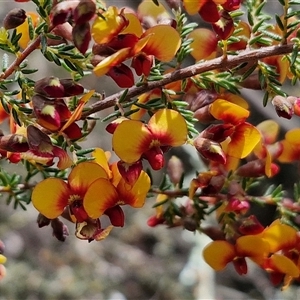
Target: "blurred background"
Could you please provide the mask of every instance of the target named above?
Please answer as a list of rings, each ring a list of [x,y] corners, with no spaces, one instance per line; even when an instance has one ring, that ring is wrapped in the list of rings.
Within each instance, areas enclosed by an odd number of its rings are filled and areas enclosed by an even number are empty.
[[[20,207],[16,210],[6,204],[6,195],[0,197],[0,237],[6,245],[5,254],[8,259],[6,265],[7,275],[0,283],[0,300],[15,300],[19,299],[38,300],[103,300],[130,300],[139,299],[162,300],[193,299],[267,299],[300,299],[300,290],[295,286],[283,293],[272,287],[264,273],[250,264],[247,276],[240,277],[230,265],[225,271],[216,274],[203,262],[201,253],[203,248],[209,241],[205,236],[184,231],[180,228],[168,229],[162,226],[151,228],[146,225],[147,220],[154,212],[152,206],[155,200],[149,197],[143,209],[125,208],[125,228],[114,228],[107,240],[89,243],[77,239],[74,235],[74,224],[67,223],[71,235],[62,243],[53,238],[50,226],[40,229],[36,225],[37,212],[30,204],[24,212]],[[299,119],[289,121],[278,118],[272,107],[262,108],[262,93],[244,90],[243,95],[251,104],[253,109],[252,120],[255,124],[266,118],[273,118],[281,122],[282,136],[287,129],[299,126]],[[32,76],[35,80],[52,74],[62,78],[68,77],[67,73],[63,74],[62,69],[52,64],[46,64],[39,51],[35,51],[29,59],[30,66],[40,70]],[[197,172],[203,170],[203,165],[190,146],[180,149],[173,149],[169,155],[175,154],[183,160],[186,167],[187,180]],[[115,92],[119,89],[110,78],[105,77],[97,78],[91,75],[80,82],[88,89],[95,89],[108,95]],[[106,150],[111,150],[110,137],[104,129],[106,124],[98,122],[97,128],[85,144],[89,147],[101,147]],[[288,167],[282,176],[274,178],[274,183],[283,183],[286,189],[291,189],[293,183],[298,180],[298,166]],[[35,10],[33,5],[0,0],[0,20],[2,20],[7,12],[14,7],[20,7],[27,11]],[[109,0],[109,5],[137,7],[139,0],[117,1]],[[23,168],[10,164],[10,172],[21,173]],[[261,217],[271,219],[272,212],[260,210]],[[276,8],[275,1],[270,1],[269,9],[272,14]],[[154,172],[157,183],[162,177],[162,172]],[[108,114],[108,110],[97,114],[100,118]],[[194,16],[193,21],[200,22],[200,17]],[[8,168],[2,160],[0,167]],[[4,132],[7,128],[4,123],[1,127]],[[291,86],[286,87],[291,92]]]

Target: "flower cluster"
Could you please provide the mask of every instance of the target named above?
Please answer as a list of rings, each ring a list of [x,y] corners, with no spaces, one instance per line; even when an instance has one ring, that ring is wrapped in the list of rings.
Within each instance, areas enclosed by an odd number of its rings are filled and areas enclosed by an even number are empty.
[[[300,274],[299,263],[300,254],[299,243],[299,237],[296,230],[289,226],[282,223],[278,220],[274,222],[269,226],[264,229],[259,223],[255,217],[251,216],[242,223],[239,229],[242,235],[247,229],[247,233],[238,237],[234,242],[223,240],[214,241],[207,245],[203,252],[204,258],[209,265],[216,270],[223,270],[228,263],[232,262],[237,272],[241,275],[247,273],[247,263],[245,259],[248,258],[265,270],[270,274],[272,282],[276,285],[283,281],[284,285],[283,288],[287,288],[293,279],[299,279]],[[252,230],[253,234],[250,233]]]
[[[270,274],[272,282],[287,287],[294,279],[299,280],[299,241],[300,183],[294,186],[294,199],[287,198],[282,186],[263,188],[262,179],[271,181],[282,169],[280,164],[298,162],[300,153],[299,128],[292,128],[284,132],[281,117],[288,120],[300,115],[298,95],[288,95],[287,81],[294,84],[300,79],[299,28],[297,1],[279,1],[283,15],[273,17],[264,13],[265,2],[232,0],[165,0],[165,6],[156,0],[142,0],[136,8],[111,6],[99,0],[34,1],[36,13],[16,7],[7,13],[0,29],[0,49],[4,51],[0,73],[0,121],[3,127],[0,133],[1,173],[0,180],[1,194],[8,196],[7,202],[25,208],[31,202],[38,212],[37,222],[39,227],[51,225],[55,238],[63,242],[70,233],[62,219],[75,223],[75,237],[89,241],[106,239],[113,227],[123,227],[125,223],[123,205],[139,208],[143,207],[147,198],[152,201],[155,212],[148,220],[148,226],[164,225],[170,227],[179,226],[190,231],[204,233],[213,240],[203,251],[205,261],[216,270],[223,270],[231,261],[239,274],[247,274],[247,258]],[[41,51],[42,58],[68,73],[67,78],[61,78],[60,73],[43,75],[30,67],[31,52]],[[258,113],[248,101],[243,89],[259,90],[265,92],[258,104],[275,110],[277,119],[256,118]],[[253,212],[257,203],[277,209],[272,221],[259,220]],[[190,152],[195,153],[205,168],[192,170],[197,174],[192,178],[185,173],[185,163],[190,160]],[[113,79],[121,90],[112,95],[106,95],[99,84],[105,75]],[[23,165],[26,172],[25,176],[6,172],[6,161]],[[197,22],[191,23],[186,13],[198,15],[213,28],[201,28]],[[97,147],[106,141],[101,135],[107,135],[109,144],[102,147],[112,150],[118,160],[109,164],[111,154]],[[83,79],[95,75],[97,82],[96,89],[87,90]],[[2,246],[0,241],[0,278],[4,274]],[[206,227],[205,220],[213,215],[217,219],[214,226]],[[86,148],[92,131],[95,137],[94,148]],[[106,132],[100,135],[95,129],[105,122]],[[178,152],[181,159],[175,156],[172,147],[187,146]],[[157,179],[151,180],[151,176],[161,177],[160,185]],[[109,108],[114,108],[106,116],[104,110]],[[247,10],[247,18],[242,17]],[[98,111],[103,111],[99,119]]]
[[[81,239],[91,240],[101,240],[106,237],[113,226],[124,227],[124,215],[120,205],[128,205],[138,208],[144,205],[145,199],[150,186],[150,178],[143,170],[133,184],[128,184],[118,171],[117,164],[108,165],[106,154],[102,149],[96,149],[94,153],[95,161],[91,162],[84,162],[80,163],[74,167],[68,176],[67,181],[59,178],[48,178],[37,184],[32,193],[32,203],[41,214],[47,218],[52,220],[57,218],[63,214],[76,223],[76,236]],[[112,225],[105,229],[101,228],[101,224],[99,219],[103,214],[107,215],[110,219]],[[47,197],[43,196],[47,193]]]
[[[166,24],[158,24],[145,30],[144,29],[137,15],[131,12],[127,12],[123,9],[119,11],[116,7],[112,6],[103,12],[101,17],[96,18],[92,26],[92,36],[95,42],[93,49],[94,58],[92,63],[95,65],[94,72],[97,76],[108,75],[121,87],[126,88],[134,85],[134,77],[130,68],[122,62],[132,58],[131,65],[138,76],[143,75],[148,76],[153,65],[155,59],[164,62],[170,62],[175,56],[181,44],[180,36],[176,29]]]

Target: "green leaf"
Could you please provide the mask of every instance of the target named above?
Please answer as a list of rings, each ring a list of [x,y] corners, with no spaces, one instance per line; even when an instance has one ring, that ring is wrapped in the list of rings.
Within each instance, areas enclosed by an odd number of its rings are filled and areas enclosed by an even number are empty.
[[[282,22],[280,17],[276,14],[275,15],[275,19],[277,24],[282,31],[284,30],[284,26]]]

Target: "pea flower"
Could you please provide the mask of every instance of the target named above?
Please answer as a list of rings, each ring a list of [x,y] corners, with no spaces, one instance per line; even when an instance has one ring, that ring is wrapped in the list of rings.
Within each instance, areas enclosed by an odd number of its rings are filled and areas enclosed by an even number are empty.
[[[226,124],[231,124],[233,132],[227,128],[227,132],[230,132],[230,140],[227,146],[227,155],[237,158],[243,158],[250,154],[250,153],[258,143],[261,139],[261,135],[259,131],[256,127],[249,123],[245,121],[248,117],[250,113],[248,110],[236,104],[230,102],[223,99],[216,99],[210,107],[210,112],[216,119],[221,120]]]
[[[121,176],[114,165],[110,168],[108,164],[103,150],[99,149],[95,152],[96,162],[84,162],[79,164],[72,169],[68,177],[67,182],[59,178],[48,178],[37,184],[32,193],[32,200],[33,204],[38,211],[48,219],[54,219],[68,211],[72,220],[76,221],[76,236],[83,239],[94,240],[101,240],[107,236],[112,227],[101,228],[101,224],[98,218],[105,214],[109,216],[112,226],[124,226],[124,215],[120,205],[128,204],[134,207],[140,207],[144,204],[146,195],[150,187],[150,177],[143,171],[133,185],[128,184]],[[43,198],[47,192],[47,199]]]
[[[106,74],[113,78],[120,87],[131,87],[134,83],[134,78],[130,68],[122,63],[126,60],[132,58],[132,63],[131,65],[139,76],[143,74],[148,76],[154,60],[154,57],[159,60],[164,62],[168,62],[172,60],[180,47],[181,41],[179,34],[173,27],[163,24],[156,25],[144,31],[140,22],[136,15],[129,13],[125,13],[122,9],[119,13],[116,7],[110,7],[103,13],[104,19],[97,17],[92,26],[92,34],[93,38],[97,44],[92,48],[95,55],[93,62],[94,67],[94,72],[98,77]]]
[[[163,152],[170,147],[174,147],[182,145],[187,141],[187,126],[185,120],[178,111],[167,109],[161,109],[154,114],[146,124],[140,121],[134,120],[125,120],[117,126],[113,134],[113,149],[120,159],[126,163],[131,164],[136,162],[142,158],[147,159],[154,170],[158,170],[162,168],[164,164]],[[125,138],[127,142],[123,142]]]
[[[290,283],[293,278],[298,278],[300,273],[299,267],[299,254],[298,243],[299,239],[295,229],[276,220],[271,225],[267,227],[261,232],[257,234],[245,235],[237,238],[234,244],[224,240],[220,240],[214,241],[207,245],[203,252],[203,256],[206,262],[215,270],[223,270],[229,262],[233,262],[235,268],[239,274],[247,274],[247,264],[245,258],[248,257],[263,269],[269,272],[274,279],[279,277],[284,280],[285,287]]]

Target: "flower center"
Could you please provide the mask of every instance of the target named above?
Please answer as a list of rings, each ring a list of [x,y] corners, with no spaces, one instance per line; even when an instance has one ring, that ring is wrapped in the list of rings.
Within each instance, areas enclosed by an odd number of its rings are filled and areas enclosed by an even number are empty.
[[[160,147],[161,145],[160,141],[157,139],[155,139],[151,141],[149,148]]]
[[[82,201],[82,199],[80,195],[74,194],[75,195],[70,195],[69,200],[68,198],[68,203],[70,206],[73,202],[74,203],[75,206],[76,204],[74,202],[77,201]]]

